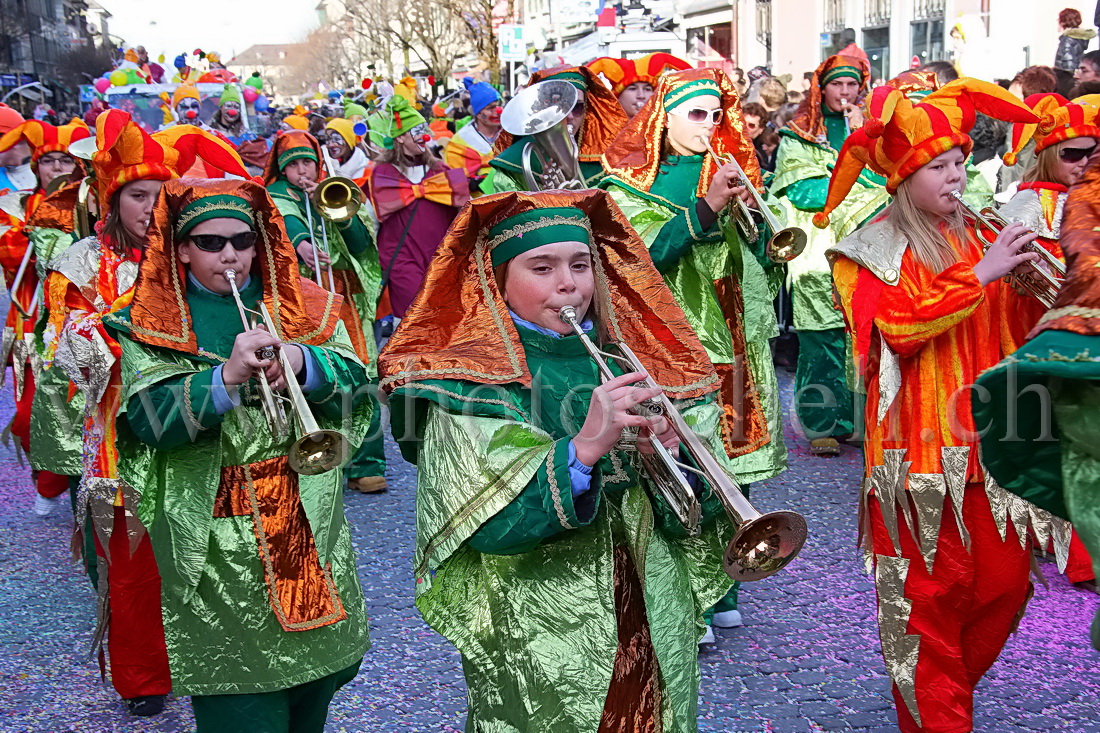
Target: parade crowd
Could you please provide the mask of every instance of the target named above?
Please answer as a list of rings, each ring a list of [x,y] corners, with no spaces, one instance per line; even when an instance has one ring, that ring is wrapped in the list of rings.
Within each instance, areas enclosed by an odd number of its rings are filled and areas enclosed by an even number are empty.
[[[366,613],[342,493],[386,491],[386,430],[417,471],[416,540],[407,587],[425,621],[459,650],[468,691],[469,732],[667,733],[696,731],[700,644],[714,644],[713,626],[739,627],[738,588],[779,571],[815,536],[795,512],[756,512],[757,484],[788,469],[776,367],[794,371],[796,425],[822,462],[850,444],[864,453],[864,482],[851,488],[860,549],[876,585],[882,651],[901,732],[970,732],[975,688],[1025,614],[1035,556],[1050,552],[1071,581],[1093,591],[1100,542],[1100,241],[1100,52],[1064,42],[1054,67],[1033,66],[996,82],[962,77],[945,61],[879,80],[854,43],[806,74],[798,89],[763,70],[696,68],[667,53],[541,69],[509,100],[484,80],[429,101],[414,78],[364,80],[363,91],[295,109],[255,108],[262,80],[212,77],[225,84],[212,118],[203,120],[201,91],[183,64],[155,132],[130,111],[97,101],[81,120],[26,119],[0,106],[0,258],[11,300],[1,344],[17,404],[10,431],[29,460],[38,517],[72,505],[74,553],[88,577],[92,644],[130,715],[158,715],[169,694],[189,697],[199,731],[322,732],[331,700],[370,654]],[[116,70],[151,81],[148,56],[136,48]],[[1058,19],[1068,33],[1083,22],[1067,10]]]

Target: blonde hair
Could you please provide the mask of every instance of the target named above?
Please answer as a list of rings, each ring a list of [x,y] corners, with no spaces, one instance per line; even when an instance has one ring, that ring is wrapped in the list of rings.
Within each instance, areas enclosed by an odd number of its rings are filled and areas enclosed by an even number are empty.
[[[1057,175],[1055,171],[1055,165],[1058,159],[1059,152],[1065,141],[1045,148],[1036,155],[1035,162],[1022,174],[1021,182],[1038,182],[1063,184],[1065,183],[1057,179]]]
[[[893,202],[887,211],[887,220],[906,236],[911,251],[919,263],[937,274],[958,261],[958,254],[945,236],[940,225],[961,239],[966,238],[966,225],[960,209],[945,217],[935,216],[920,208],[914,203],[909,187],[911,179],[907,179],[898,186]]]

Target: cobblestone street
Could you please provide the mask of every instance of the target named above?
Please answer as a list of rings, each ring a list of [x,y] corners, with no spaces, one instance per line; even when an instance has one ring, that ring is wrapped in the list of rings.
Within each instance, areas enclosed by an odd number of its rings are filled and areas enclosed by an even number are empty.
[[[745,627],[718,631],[718,643],[702,652],[703,680],[699,727],[704,732],[892,731],[895,719],[876,633],[873,588],[855,546],[856,494],[861,461],[858,450],[847,447],[838,459],[809,458],[806,443],[788,427],[791,469],[780,478],[752,488],[754,503],[761,509],[791,508],[805,514],[812,534],[805,550],[789,570],[741,590]],[[71,517],[67,504],[43,520],[33,515],[30,476],[9,446],[0,453],[0,732],[192,731],[188,701],[173,698],[164,714],[152,719],[129,719],[111,687],[101,682],[98,663],[87,655],[94,625],[93,590],[68,553]],[[374,642],[357,679],[334,699],[330,731],[463,731],[465,694],[457,652],[423,623],[412,604],[411,559],[413,545],[415,472],[390,444],[390,492],[377,496],[346,494]],[[1087,627],[1100,598],[1070,585],[1050,564],[1042,563],[1050,588],[1039,585],[1023,624],[977,691],[976,730],[986,733],[1033,731],[1100,732],[1100,683],[1096,672],[1100,656],[1088,646]],[[11,381],[3,389],[0,424],[11,419]],[[791,375],[779,375],[789,404]]]

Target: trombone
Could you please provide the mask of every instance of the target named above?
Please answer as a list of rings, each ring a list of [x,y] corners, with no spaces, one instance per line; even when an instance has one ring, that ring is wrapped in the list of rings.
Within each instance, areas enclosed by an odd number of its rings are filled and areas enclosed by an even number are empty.
[[[1011,273],[1005,277],[1005,282],[1011,285],[1019,292],[1032,296],[1049,309],[1054,303],[1065,279],[1066,271],[1064,263],[1043,247],[1033,241],[1021,248],[1022,252],[1037,253],[1040,262],[1030,261],[1021,265],[1018,273]],[[986,251],[1006,226],[1012,223],[991,207],[986,207],[979,210],[965,201],[961,191],[955,189],[950,195],[956,200],[966,216],[973,221],[977,234],[983,240]]]
[[[319,260],[317,245],[312,239],[314,230],[312,211],[315,207],[321,218],[322,250],[331,257],[327,222],[338,223],[348,221],[354,217],[365,200],[362,190],[352,179],[338,176],[330,176],[318,184],[313,193],[305,198],[307,221],[311,234],[314,255],[313,269],[316,283],[324,288],[322,269],[327,270],[328,291],[336,292],[333,269],[331,262],[323,269]],[[335,167],[326,149],[322,144],[321,149],[324,168],[326,172],[331,172]]]
[[[269,428],[276,441],[283,441],[291,436],[291,426],[285,405],[290,405],[302,434],[288,450],[288,460],[291,470],[303,475],[314,475],[326,472],[341,465],[348,455],[348,440],[340,431],[321,429],[316,422],[295,377],[288,358],[284,351],[274,346],[266,346],[257,351],[256,356],[261,360],[279,359],[286,383],[286,396],[276,394],[262,369],[257,375],[263,412]],[[273,335],[277,333],[266,306],[261,300],[256,311],[245,307],[236,284],[236,272],[230,268],[223,273],[229,284],[245,330],[256,328],[256,322],[250,322],[249,314],[261,317],[264,328]]]
[[[743,180],[754,201],[756,208],[773,234],[766,245],[766,253],[771,262],[782,263],[791,261],[805,250],[808,240],[807,234],[799,227],[780,228],[778,221],[771,212],[735,157],[731,155],[720,156],[713,148],[709,137],[700,135],[712,157],[721,165],[730,164],[735,166],[737,175]],[[753,240],[759,237],[759,230],[753,220],[751,208],[739,197],[735,197],[734,218],[748,239]]]
[[[782,569],[799,553],[808,534],[805,519],[795,512],[784,510],[761,514],[747,500],[734,478],[725,471],[663,392],[649,404],[643,403],[640,409],[666,417],[695,466],[680,462],[652,433],[647,437],[653,453],[638,452],[643,467],[658,493],[666,500],[685,529],[693,536],[700,532],[701,509],[693,487],[685,477],[684,472],[698,475],[707,482],[718,498],[730,520],[739,529],[726,548],[723,559],[723,569],[733,580],[750,581],[765,578]],[[615,378],[604,359],[613,359],[632,371],[647,371],[628,346],[620,341],[612,344],[619,353],[609,353],[598,348],[579,325],[576,309],[566,305],[559,312],[559,318],[573,329],[596,364],[604,381]],[[647,375],[643,386],[654,388],[659,386]]]

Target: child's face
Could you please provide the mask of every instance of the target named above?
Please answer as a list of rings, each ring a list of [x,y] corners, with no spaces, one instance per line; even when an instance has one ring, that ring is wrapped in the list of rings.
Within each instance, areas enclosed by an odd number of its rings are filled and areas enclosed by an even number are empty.
[[[151,217],[154,204],[163,182],[152,180],[138,180],[127,184],[118,191],[116,204],[122,225],[135,240],[144,241]]]
[[[223,273],[231,269],[236,272],[236,284],[238,288],[242,287],[249,274],[255,254],[255,246],[251,245],[243,250],[237,250],[230,241],[224,241],[219,251],[211,252],[199,248],[193,239],[207,235],[228,237],[253,231],[247,223],[231,218],[210,219],[197,225],[188,235],[188,239],[180,243],[178,250],[180,260],[184,263],[202,286],[214,292],[224,295],[231,294],[230,284]]]
[[[947,216],[957,209],[958,203],[951,195],[952,190],[964,191],[966,182],[965,159],[962,147],[956,147],[939,155],[910,176],[903,184],[907,186],[914,205],[925,212],[942,217]]]
[[[522,319],[561,334],[571,334],[572,328],[560,320],[557,312],[566,305],[573,306],[582,317],[588,312],[594,291],[591,253],[588,245],[580,242],[561,242],[541,246],[519,255],[506,263],[503,296],[509,308]]]
[[[300,188],[302,181],[308,181],[312,183],[318,181],[318,166],[316,162],[308,159],[297,159],[289,163],[284,167],[283,172],[290,184]]]

